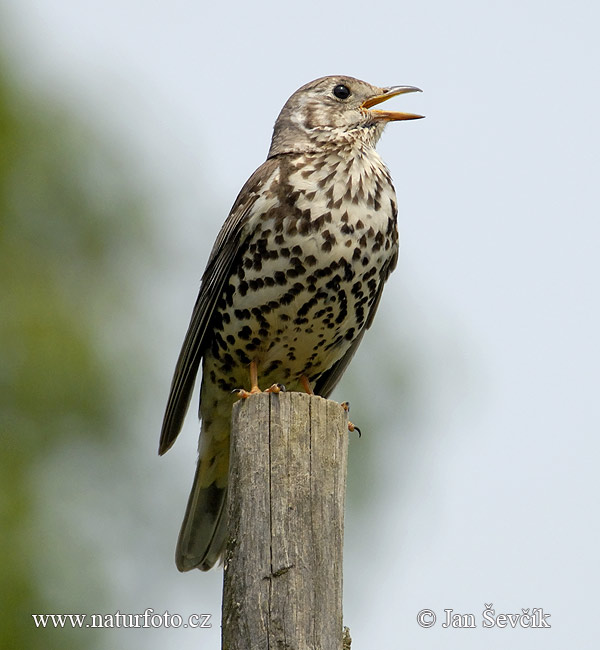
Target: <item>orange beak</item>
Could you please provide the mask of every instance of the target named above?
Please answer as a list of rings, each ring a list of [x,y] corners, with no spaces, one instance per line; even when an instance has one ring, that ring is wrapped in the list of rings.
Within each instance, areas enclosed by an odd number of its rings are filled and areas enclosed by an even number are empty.
[[[361,108],[367,110],[371,107],[383,102],[393,97],[404,94],[415,92],[423,92],[419,88],[411,86],[391,86],[383,89],[383,93],[369,98],[362,103]],[[425,117],[417,114],[377,110],[372,110],[368,113],[375,118],[387,121],[394,121],[420,119]]]

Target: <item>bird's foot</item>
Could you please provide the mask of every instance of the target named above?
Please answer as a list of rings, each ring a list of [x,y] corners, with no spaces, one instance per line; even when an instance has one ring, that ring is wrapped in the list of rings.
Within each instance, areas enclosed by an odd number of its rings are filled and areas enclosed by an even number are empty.
[[[259,387],[257,386],[252,387],[250,391],[240,388],[232,390],[232,394],[236,394],[240,399],[246,399],[253,395],[263,393],[270,393],[277,394],[281,392],[285,392],[286,388],[283,384],[279,383],[275,383],[268,388],[264,391],[261,391]]]
[[[286,388],[283,384],[279,383],[274,383],[263,392],[277,394],[281,392],[286,392]]]
[[[231,394],[235,394],[242,399],[246,399],[252,395],[262,393],[258,386],[253,386],[250,391],[241,388],[233,389]]]
[[[349,432],[354,432],[355,430],[358,434],[359,438],[362,436],[360,428],[355,425],[349,420],[348,421],[348,428]],[[350,403],[347,401],[341,403],[342,408],[348,413],[349,413],[350,407]]]

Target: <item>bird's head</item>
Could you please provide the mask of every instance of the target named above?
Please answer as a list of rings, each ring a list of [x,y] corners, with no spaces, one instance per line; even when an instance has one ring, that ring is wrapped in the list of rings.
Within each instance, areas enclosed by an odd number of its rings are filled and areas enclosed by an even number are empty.
[[[393,121],[418,119],[424,116],[409,113],[375,110],[371,108],[397,95],[421,91],[418,87],[406,86],[377,87],[349,76],[328,76],[313,81],[301,87],[288,100],[281,111],[275,125],[269,157],[283,153],[319,151],[331,144],[340,147],[345,143],[375,145],[387,123]]]

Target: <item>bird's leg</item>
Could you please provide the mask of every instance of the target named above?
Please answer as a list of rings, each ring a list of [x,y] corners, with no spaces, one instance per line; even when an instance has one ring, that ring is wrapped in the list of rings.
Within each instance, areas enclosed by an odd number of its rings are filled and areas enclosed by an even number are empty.
[[[308,395],[313,395],[314,393],[310,385],[310,383],[306,375],[301,375],[300,380],[301,383],[305,391]]]
[[[252,360],[249,365],[250,380],[251,386],[250,392],[241,388],[239,389],[235,389],[231,392],[237,393],[240,398],[245,399],[249,397],[254,394],[262,393],[258,385],[258,373],[257,364],[256,360]]]
[[[348,430],[351,432],[357,431],[358,432],[358,436],[361,437],[361,430],[356,426],[349,420],[348,421]],[[341,403],[342,408],[349,414],[350,406],[349,402],[345,401],[346,402]]]
[[[252,360],[249,366],[250,380],[251,384],[251,388],[250,393],[252,394],[261,393],[260,389],[258,385],[258,373],[257,364],[256,360]]]
[[[258,385],[258,369],[256,360],[252,360],[249,365],[250,378],[251,388],[249,392],[244,389],[235,389],[231,392],[237,393],[240,398],[245,399],[254,394],[262,393]],[[276,394],[286,390],[284,385],[277,383],[268,388],[263,392]]]

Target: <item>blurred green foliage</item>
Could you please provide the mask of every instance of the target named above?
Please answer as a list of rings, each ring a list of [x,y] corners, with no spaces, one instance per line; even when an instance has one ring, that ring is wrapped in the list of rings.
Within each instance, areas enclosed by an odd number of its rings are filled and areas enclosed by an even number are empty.
[[[0,469],[0,648],[50,648],[47,633],[34,628],[31,613],[56,613],[56,603],[48,602],[48,589],[41,582],[38,567],[51,557],[54,539],[48,539],[38,516],[41,498],[38,471],[52,454],[68,447],[69,441],[85,439],[106,447],[114,444],[125,428],[127,388],[113,367],[114,355],[110,355],[110,332],[118,332],[133,291],[127,275],[141,262],[148,242],[139,198],[129,184],[126,165],[117,161],[106,144],[65,109],[9,80],[7,66],[0,61],[0,434],[1,438]],[[67,631],[52,630],[52,647],[90,647],[91,639],[84,633],[75,636]],[[77,570],[84,589],[94,593],[102,589],[100,572]],[[121,365],[127,367],[127,342],[115,342]],[[69,544],[72,532],[64,530],[59,544]]]

